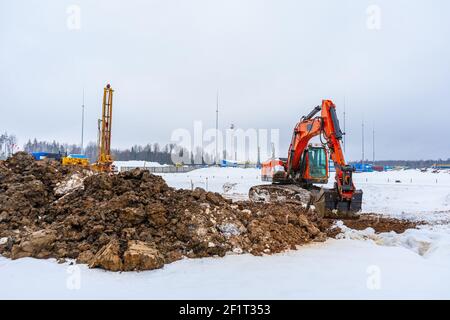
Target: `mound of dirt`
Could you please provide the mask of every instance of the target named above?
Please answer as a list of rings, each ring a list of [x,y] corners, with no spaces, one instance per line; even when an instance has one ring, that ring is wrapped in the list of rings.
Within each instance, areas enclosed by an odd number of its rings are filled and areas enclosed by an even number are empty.
[[[118,174],[94,173],[79,167],[63,167],[58,162],[36,161],[26,153],[18,153],[6,161],[0,163],[0,254],[13,259],[26,257],[67,259],[71,258],[90,266],[115,271],[145,270],[160,268],[165,264],[187,257],[192,258],[214,256],[224,256],[227,252],[246,253],[257,255],[278,253],[312,241],[325,241],[327,225],[312,211],[307,211],[297,204],[261,204],[249,202],[234,203],[224,198],[220,194],[208,192],[202,189],[188,190],[177,190],[169,187],[162,178],[140,169]]]
[[[359,219],[343,219],[341,220],[346,227],[357,230],[364,230],[370,227],[374,229],[375,233],[380,233],[389,232],[393,231],[399,234],[403,233],[409,229],[414,229],[421,225],[426,224],[422,222],[413,221],[397,219],[376,214],[361,214]],[[328,237],[336,238],[342,231],[340,228],[335,226],[335,221],[331,220],[322,220],[322,227],[325,231]]]
[[[404,232],[408,229],[412,229],[417,228],[418,225],[425,224],[422,222],[413,221],[394,219],[396,218],[385,217],[375,214],[364,214],[357,220],[344,220],[344,224],[348,227],[352,229],[359,230],[364,230],[369,227],[373,228],[376,233],[380,233],[389,232],[393,231],[400,234]]]

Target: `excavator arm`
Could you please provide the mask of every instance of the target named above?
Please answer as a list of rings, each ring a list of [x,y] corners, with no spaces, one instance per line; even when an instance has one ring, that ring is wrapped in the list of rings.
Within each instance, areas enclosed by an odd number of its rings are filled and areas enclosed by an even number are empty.
[[[330,156],[335,166],[336,171],[335,178],[335,185],[341,199],[351,201],[355,190],[356,190],[352,180],[352,174],[354,170],[352,167],[346,164],[340,141],[341,141],[344,134],[340,128],[335,106],[331,100],[324,100],[322,104],[323,133],[323,134],[327,142],[328,149],[330,150]]]

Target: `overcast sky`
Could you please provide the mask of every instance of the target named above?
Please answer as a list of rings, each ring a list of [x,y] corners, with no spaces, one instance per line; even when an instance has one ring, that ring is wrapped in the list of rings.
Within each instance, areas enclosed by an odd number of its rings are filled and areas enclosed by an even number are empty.
[[[150,142],[167,143],[174,128],[192,129],[194,120],[202,120],[206,127],[214,127],[216,90],[220,89],[220,128],[227,127],[232,123],[241,128],[279,128],[281,132],[281,153],[285,154],[295,122],[325,98],[334,100],[341,118],[345,96],[347,116],[347,159],[361,159],[361,123],[364,118],[366,125],[366,155],[371,160],[373,124],[376,131],[376,155],[378,159],[421,159],[450,157],[450,19],[450,2],[446,0],[305,1],[295,0],[182,0],[135,1],[91,0],[78,1],[30,0],[0,0],[0,130],[16,134],[22,146],[30,138],[80,143],[82,89],[85,88],[86,120],[85,141],[96,141],[96,120],[100,114],[102,88],[109,81],[115,90],[113,125],[113,147],[122,147]],[[68,8],[75,3],[81,10],[81,29],[73,29],[73,16]],[[372,20],[378,16],[373,4],[378,5],[381,20]]]

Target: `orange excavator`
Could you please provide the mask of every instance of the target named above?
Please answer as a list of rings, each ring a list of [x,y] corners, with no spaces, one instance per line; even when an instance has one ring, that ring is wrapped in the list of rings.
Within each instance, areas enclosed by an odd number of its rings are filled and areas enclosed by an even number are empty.
[[[301,118],[295,127],[287,158],[283,159],[272,159],[264,163],[262,167],[262,181],[271,181],[273,185],[261,185],[252,187],[249,192],[250,199],[257,201],[280,201],[297,202],[309,206],[314,205],[323,218],[359,218],[358,213],[361,209],[362,197],[362,191],[355,188],[352,177],[354,170],[351,166],[346,164],[341,146],[341,141],[344,134],[340,128],[334,103],[330,100],[323,100],[322,105],[315,108],[307,115]],[[333,161],[336,169],[334,187],[330,189],[318,187],[314,184],[327,184],[329,175],[329,158]],[[320,137],[321,144],[311,144],[310,140],[316,136]]]

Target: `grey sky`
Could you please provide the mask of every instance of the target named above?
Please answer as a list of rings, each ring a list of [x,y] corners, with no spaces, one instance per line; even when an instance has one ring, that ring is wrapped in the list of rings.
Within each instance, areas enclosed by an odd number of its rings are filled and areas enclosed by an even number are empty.
[[[346,156],[350,159],[361,159],[361,119],[366,121],[366,155],[371,158],[371,131],[374,123],[377,131],[377,158],[396,159],[450,158],[450,91],[450,32],[450,1],[401,0],[349,1],[250,0],[118,1],[107,0],[62,1],[0,0],[0,130],[15,133],[21,145],[31,137],[75,143],[80,143],[80,108],[83,86],[86,93],[86,141],[95,141],[103,86],[109,81],[116,91],[113,124],[113,147],[123,147],[150,142],[168,142],[172,131],[177,128],[192,128],[194,120],[203,120],[206,126],[214,127],[216,90],[220,87],[221,105],[221,128],[233,123],[242,128],[281,128],[281,150],[287,148],[293,127],[300,117],[327,97],[334,100],[342,117],[344,95],[346,99],[348,144]],[[366,25],[368,17],[366,10],[370,4],[377,4],[381,10],[381,30],[369,30]],[[67,29],[67,7],[74,4],[81,7],[81,30]]]

